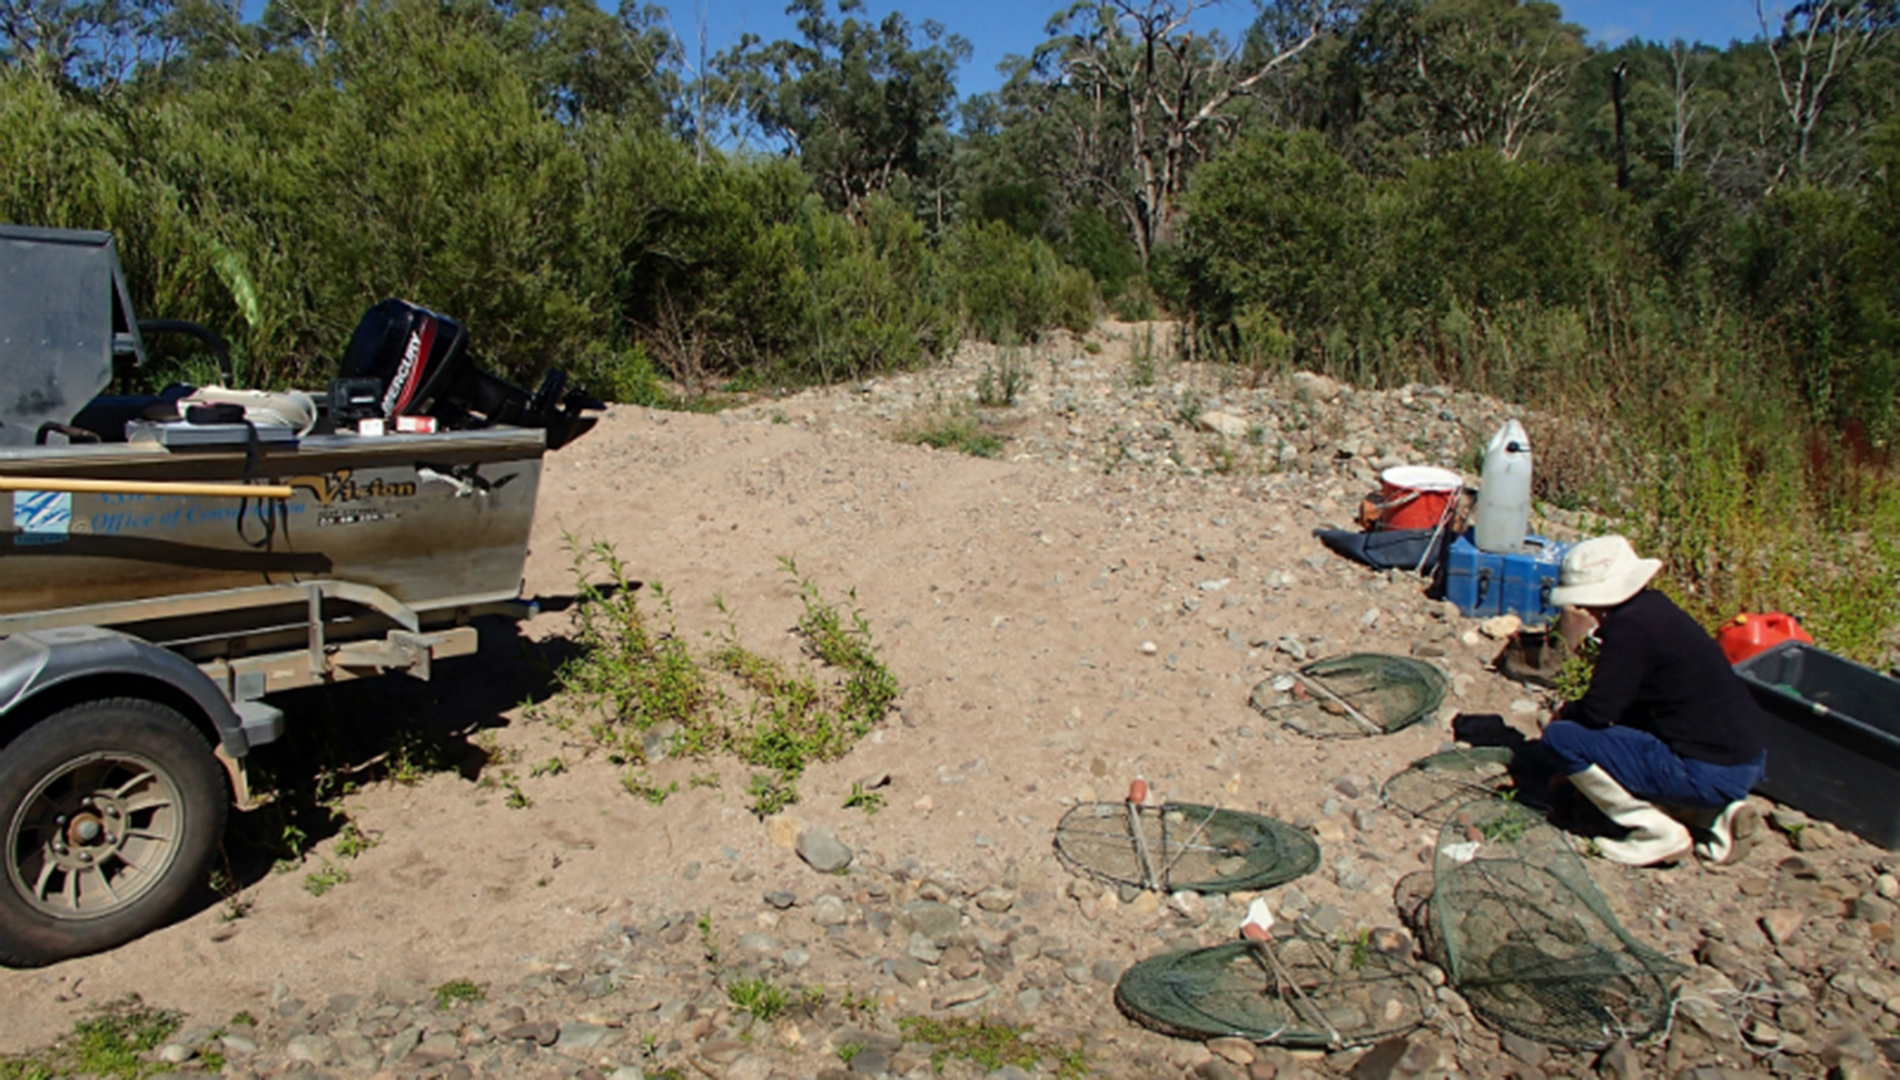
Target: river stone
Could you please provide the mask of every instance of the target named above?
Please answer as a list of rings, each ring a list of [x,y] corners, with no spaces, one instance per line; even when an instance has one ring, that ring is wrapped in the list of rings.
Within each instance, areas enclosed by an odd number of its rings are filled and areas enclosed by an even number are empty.
[[[853,857],[852,851],[842,843],[830,827],[822,824],[810,824],[799,832],[796,842],[796,853],[813,869],[822,873],[832,873],[849,867]]]
[[[740,936],[735,947],[738,952],[763,955],[777,952],[782,946],[780,939],[774,935],[763,931],[751,931]]]
[[[1799,930],[1805,920],[1801,912],[1791,909],[1781,908],[1768,911],[1761,916],[1760,924],[1771,941],[1778,945],[1786,944]]]
[[[301,1034],[292,1037],[285,1046],[285,1054],[293,1061],[301,1062],[320,1067],[328,1065],[333,1061],[336,1055],[335,1041],[324,1035]]]
[[[899,923],[915,932],[934,940],[951,936],[957,932],[961,925],[961,916],[955,908],[942,902],[919,899],[905,904],[899,911]]]
[[[824,894],[812,902],[811,909],[813,922],[817,925],[827,927],[844,925],[849,919],[849,909],[847,904],[842,898],[832,894]]]
[[[1229,413],[1210,410],[1201,414],[1198,418],[1199,425],[1208,431],[1233,439],[1245,438],[1250,426],[1244,418]]]
[[[552,1046],[560,1034],[560,1026],[552,1021],[532,1021],[514,1025],[500,1032],[499,1037],[505,1040],[530,1040],[542,1046]]]
[[[610,1029],[600,1025],[580,1022],[570,1022],[561,1025],[555,1048],[565,1051],[584,1050],[598,1046],[609,1034]]]
[[[978,893],[976,900],[978,907],[985,911],[996,913],[1008,911],[1016,902],[1016,894],[1009,889],[993,886]]]

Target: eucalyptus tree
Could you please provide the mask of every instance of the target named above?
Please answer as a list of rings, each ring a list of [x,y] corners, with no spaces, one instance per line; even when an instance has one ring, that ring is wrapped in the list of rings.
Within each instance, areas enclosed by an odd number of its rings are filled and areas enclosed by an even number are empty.
[[[1893,0],[1801,0],[1780,17],[1779,25],[1773,29],[1760,0],[1756,3],[1756,10],[1772,66],[1786,125],[1787,152],[1774,177],[1777,183],[1791,175],[1806,176],[1817,129],[1854,66],[1900,27],[1900,5]]]
[[[29,70],[54,83],[70,89],[111,89],[130,79],[140,66],[162,58],[168,44],[158,31],[171,12],[171,0],[0,0],[0,66]]]
[[[863,0],[839,0],[836,18],[827,12],[825,0],[795,0],[786,10],[797,18],[798,38],[764,43],[752,34],[713,61],[713,74],[740,104],[741,143],[752,131],[779,144],[786,155],[797,159],[831,206],[853,212],[870,196],[904,188],[932,190],[951,153],[949,126],[956,100],[955,71],[969,53],[968,43],[931,20],[914,26],[895,12],[876,22],[862,17]]]
[[[1172,237],[1176,205],[1195,166],[1213,154],[1236,130],[1242,105],[1274,74],[1291,63],[1346,17],[1342,0],[1281,0],[1273,9],[1278,34],[1264,51],[1241,51],[1216,34],[1196,31],[1195,18],[1215,0],[1079,0],[1049,23],[1048,38],[1019,68],[1011,84],[1020,106],[1054,128],[1067,153],[1064,187],[1087,190],[1094,201],[1111,208],[1126,224],[1143,263]]]

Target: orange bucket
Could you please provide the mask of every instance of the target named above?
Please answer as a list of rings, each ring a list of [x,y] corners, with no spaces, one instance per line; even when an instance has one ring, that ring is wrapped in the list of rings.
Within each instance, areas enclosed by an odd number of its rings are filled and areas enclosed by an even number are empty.
[[[1453,499],[1463,487],[1462,477],[1449,470],[1428,466],[1396,466],[1381,472],[1381,527],[1389,529],[1428,529],[1436,527],[1444,516]]]

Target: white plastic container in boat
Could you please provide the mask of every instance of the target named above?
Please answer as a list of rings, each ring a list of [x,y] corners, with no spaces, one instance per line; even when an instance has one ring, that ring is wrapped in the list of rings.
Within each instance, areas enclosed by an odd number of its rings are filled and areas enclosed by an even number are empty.
[[[1475,544],[1482,551],[1497,553],[1516,553],[1523,544],[1527,533],[1531,499],[1532,455],[1528,435],[1517,419],[1510,419],[1496,432],[1487,445],[1482,470],[1482,485],[1475,506]]]

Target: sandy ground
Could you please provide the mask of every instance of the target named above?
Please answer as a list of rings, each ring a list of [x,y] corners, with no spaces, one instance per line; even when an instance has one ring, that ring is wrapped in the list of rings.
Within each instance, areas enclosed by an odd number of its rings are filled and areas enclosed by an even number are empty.
[[[1167,795],[1310,818],[1337,776],[1379,780],[1447,739],[1442,727],[1336,744],[1261,738],[1247,691],[1276,664],[1271,643],[1292,634],[1329,653],[1366,647],[1404,653],[1421,640],[1447,642],[1464,709],[1506,713],[1526,692],[1491,675],[1417,586],[1322,557],[1309,532],[1325,516],[1341,518],[1325,484],[1297,476],[1182,476],[1022,457],[987,460],[880,439],[891,423],[824,424],[853,407],[848,388],[781,404],[787,415],[822,414],[819,424],[776,423],[777,409],[712,417],[616,407],[586,440],[548,458],[526,584],[529,596],[572,591],[564,536],[610,541],[642,581],[663,583],[689,640],[725,625],[712,600],[722,597],[745,644],[788,659],[796,655],[797,592],[779,561],[788,558],[829,596],[860,607],[903,690],[896,715],[843,760],[811,769],[794,815],[831,824],[864,858],[918,862],[971,881],[999,878],[1013,865],[1029,888],[1058,889],[1066,879],[1050,853],[1051,830],[1067,801],[1117,797],[1136,773]],[[481,657],[441,667],[433,697],[404,689],[405,707],[466,709],[466,726],[487,728],[534,805],[512,809],[499,789],[447,771],[413,786],[377,783],[345,798],[342,809],[380,845],[347,861],[322,842],[303,871],[263,875],[245,888],[246,916],[230,921],[219,904],[115,951],[38,970],[0,972],[0,1051],[18,1051],[50,1040],[87,1008],[131,992],[212,1025],[289,993],[309,1002],[398,979],[430,987],[452,979],[508,981],[625,911],[703,909],[743,925],[762,891],[808,880],[811,873],[746,809],[745,772],[734,761],[663,762],[652,771],[683,789],[658,808],[628,794],[582,733],[523,718],[517,702],[546,643],[567,632],[567,616],[548,612],[519,628],[493,627]],[[841,806],[854,780],[889,772],[888,807],[873,817]],[[302,879],[331,858],[351,879],[320,897],[307,893]],[[1416,861],[1376,877],[1365,902],[1389,910],[1390,882]],[[1428,844],[1426,828],[1391,822],[1396,850]],[[560,775],[529,776],[529,766],[558,754],[570,767]],[[348,707],[377,714],[376,697],[356,694]],[[358,722],[404,722],[398,708]],[[687,782],[716,771],[716,788]]]

